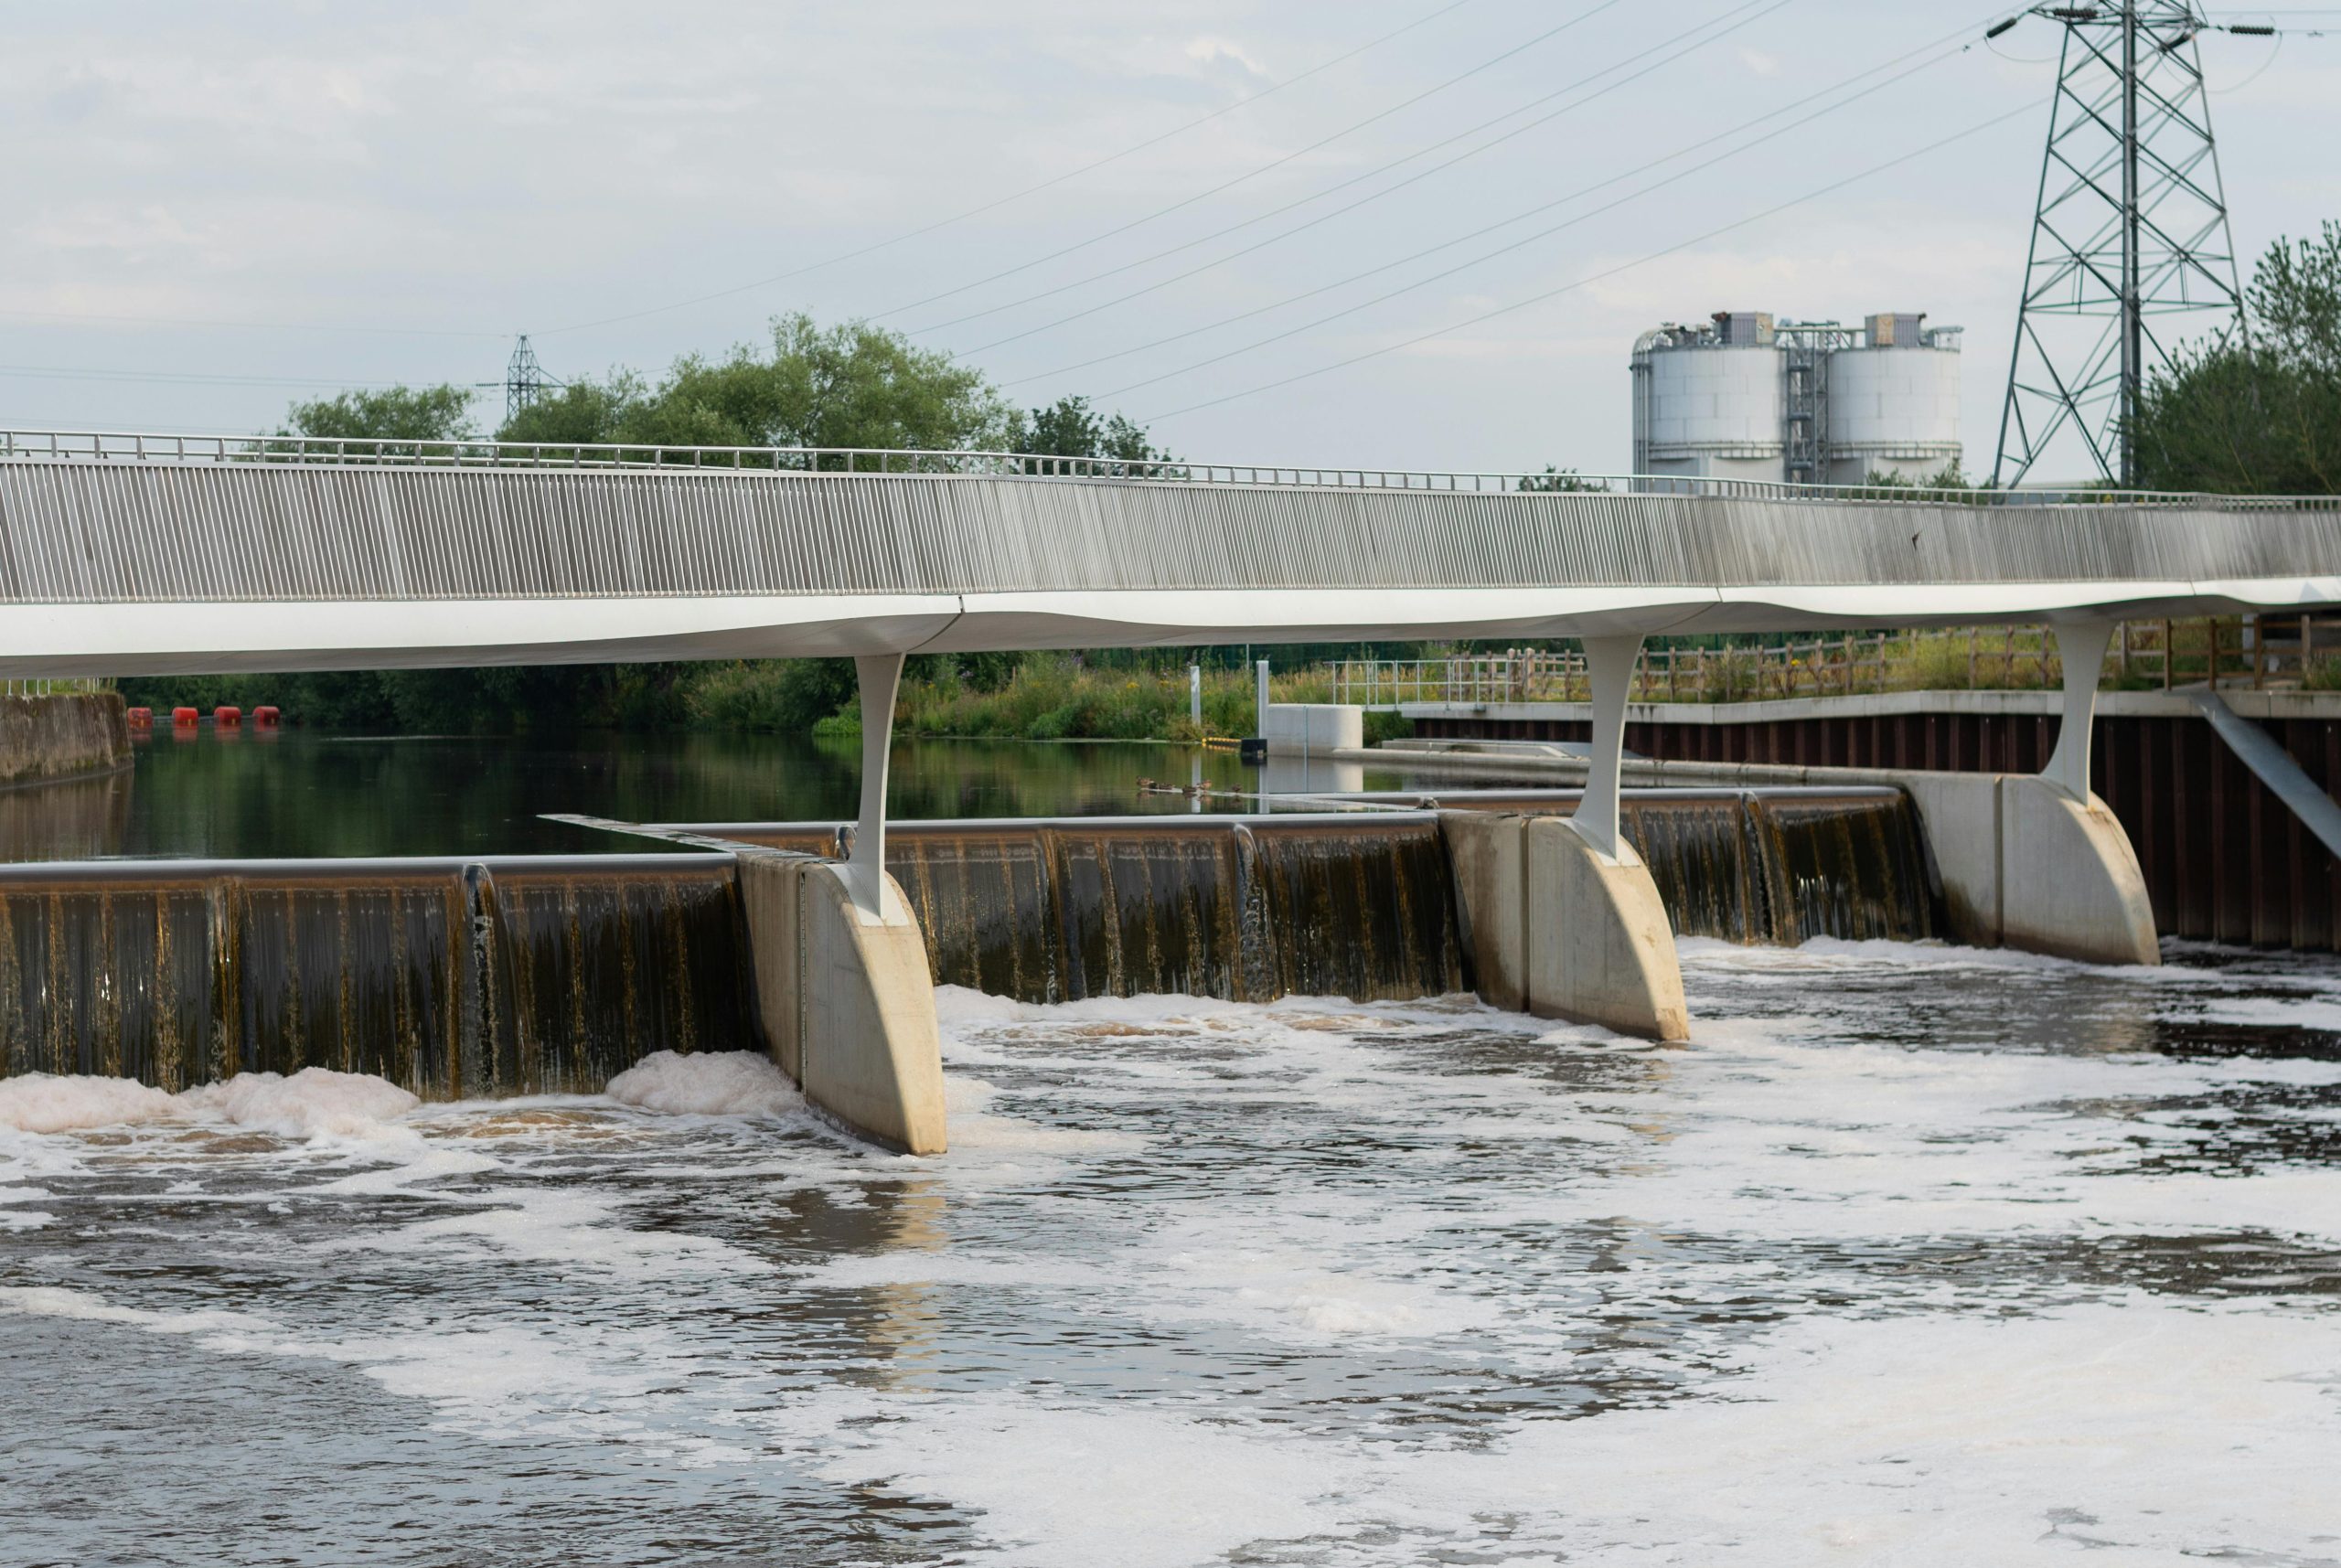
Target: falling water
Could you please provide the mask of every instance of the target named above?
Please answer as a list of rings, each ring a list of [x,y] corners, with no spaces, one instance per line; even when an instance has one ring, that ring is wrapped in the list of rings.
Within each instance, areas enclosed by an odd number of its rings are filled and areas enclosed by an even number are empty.
[[[758,1041],[733,867],[723,856],[37,865],[0,868],[0,1071],[129,1076],[172,1090],[246,1072],[292,1072],[311,1065],[378,1075],[428,1098],[592,1091],[648,1052],[754,1047]],[[888,863],[918,914],[936,981],[1040,1004],[1170,993],[1261,1003],[1293,995],[1402,1001],[1471,989],[1437,814],[1406,810],[1297,815],[911,823],[889,833]],[[1646,859],[1678,934],[1782,944],[1820,937],[1924,939],[1940,929],[1915,814],[1896,791],[1653,791],[1627,800],[1622,824]],[[728,837],[824,855],[844,849],[849,835],[834,824],[722,827]],[[1472,806],[1524,812],[1570,809],[1573,796],[1474,796]]]
[[[597,1091],[609,1076],[649,1051],[753,1046],[736,894],[729,862],[676,856],[531,859],[36,865],[0,869],[0,1075],[27,1072],[129,1076],[172,1090],[246,1072],[294,1072],[311,1065],[378,1075],[423,1096]]]
[[[1261,1002],[1293,994],[1401,1000],[1467,989],[1444,848],[1429,815],[1343,814],[1246,818],[1214,816],[909,823],[889,827],[887,863],[920,918],[935,980],[1037,1003],[1170,993]],[[845,838],[828,824],[708,828],[733,839],[813,853],[837,853]]]

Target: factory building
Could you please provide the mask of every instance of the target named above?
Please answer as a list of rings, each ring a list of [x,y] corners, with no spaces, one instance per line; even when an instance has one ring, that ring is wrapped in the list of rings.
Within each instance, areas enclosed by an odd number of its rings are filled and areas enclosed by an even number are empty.
[[[1697,325],[1668,324],[1639,338],[1631,358],[1633,472],[1636,475],[1739,478],[1800,483],[1861,484],[1876,473],[1919,482],[1959,464],[1960,328],[1925,328],[1921,314],[1870,315],[1859,329],[1826,323],[1778,322],[1766,312],[1724,312]]]

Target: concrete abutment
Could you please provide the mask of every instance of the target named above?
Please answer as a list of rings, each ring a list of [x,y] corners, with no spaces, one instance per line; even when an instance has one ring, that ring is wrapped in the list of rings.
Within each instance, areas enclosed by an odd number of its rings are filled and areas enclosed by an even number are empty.
[[[785,852],[743,847],[735,851],[753,965],[755,1006],[769,1050],[816,1111],[858,1136],[906,1155],[940,1154],[946,1148],[946,1113],[934,987],[922,933],[896,885],[884,878],[883,913],[870,912],[856,899],[850,866]]]
[[[1440,815],[1479,996],[1492,1007],[1606,1027],[1619,1033],[1669,1042],[1688,1038],[1688,1016],[1671,925],[1652,874],[1629,845],[1609,855],[1594,848],[1568,818],[1444,810]]]
[[[2094,795],[2078,800],[2051,778],[2032,775],[1916,773],[1900,778],[1919,813],[1955,937],[1973,946],[2002,946],[2103,965],[2153,965],[2159,962],[2157,933],[2143,876],[2130,840],[2106,803]]]

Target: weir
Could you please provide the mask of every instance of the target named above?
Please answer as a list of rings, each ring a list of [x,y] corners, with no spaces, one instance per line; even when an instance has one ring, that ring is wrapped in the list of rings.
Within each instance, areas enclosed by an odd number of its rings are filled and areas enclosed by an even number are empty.
[[[850,849],[849,824],[722,824],[679,829],[737,842],[741,853],[437,859],[45,864],[0,867],[0,1072],[125,1075],[173,1090],[241,1072],[292,1072],[311,1065],[379,1075],[431,1100],[596,1090],[649,1052],[769,1048],[781,1056],[827,1034],[818,1022],[793,1044],[755,978],[764,961],[746,869],[756,855],[816,871]],[[1387,809],[1305,815],[896,823],[887,834],[886,864],[915,921],[931,979],[1040,1004],[1156,992],[1258,1002],[1290,995],[1399,1000],[1474,989],[1476,974],[1440,810]],[[1891,789],[1629,792],[1619,809],[1678,933],[1767,944],[1833,936],[1923,939],[1943,929],[1909,802]],[[1435,804],[1487,817],[1559,816],[1577,806],[1577,791],[1443,794]],[[824,992],[788,975],[785,997]]]
[[[622,856],[544,859],[99,863],[0,866],[0,1074],[37,1072],[127,1076],[173,1090],[246,1072],[294,1072],[310,1065],[378,1075],[431,1100],[600,1090],[611,1075],[653,1051],[748,1048],[755,1044],[733,868],[724,857]]]

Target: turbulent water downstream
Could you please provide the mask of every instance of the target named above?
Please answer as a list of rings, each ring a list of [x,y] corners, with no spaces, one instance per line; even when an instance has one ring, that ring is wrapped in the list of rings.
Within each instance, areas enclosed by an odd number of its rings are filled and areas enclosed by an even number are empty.
[[[654,1058],[603,1095],[417,1107],[374,1080],[247,1081],[190,1095],[16,1081],[0,1137],[0,1558],[11,1563],[1908,1563],[2341,1562],[2341,971],[2329,962],[2178,951],[2163,971],[2110,971],[1931,945],[1819,943],[1790,949],[1686,944],[1694,1042],[1662,1050],[1439,1001],[1371,1004],[1105,998],[1050,1008],[945,993],[954,1152],[928,1162],[871,1154],[828,1136],[752,1057]]]

